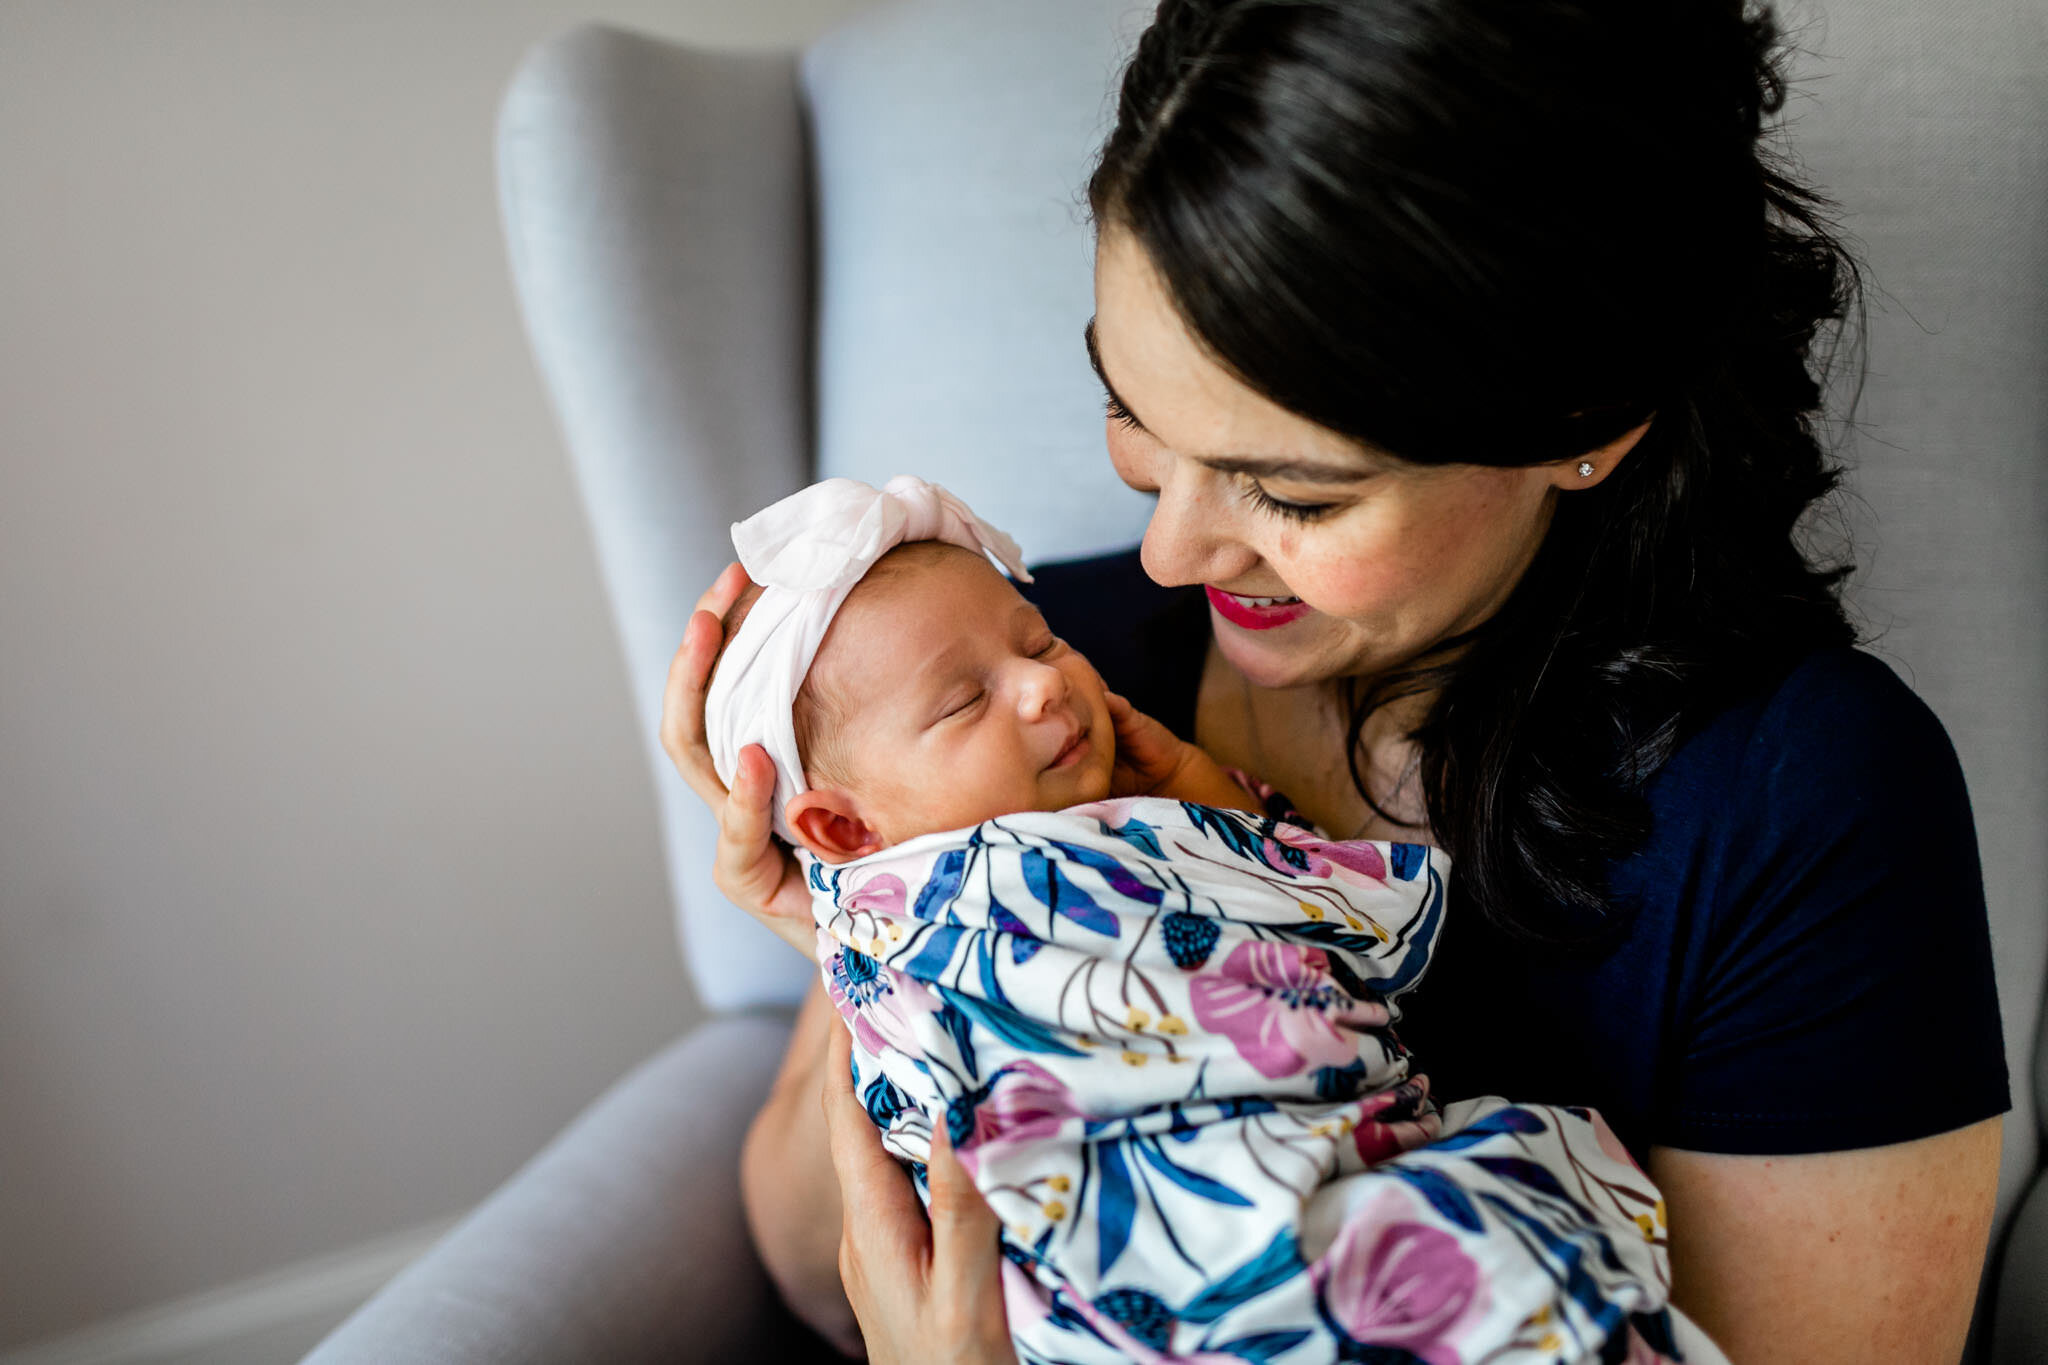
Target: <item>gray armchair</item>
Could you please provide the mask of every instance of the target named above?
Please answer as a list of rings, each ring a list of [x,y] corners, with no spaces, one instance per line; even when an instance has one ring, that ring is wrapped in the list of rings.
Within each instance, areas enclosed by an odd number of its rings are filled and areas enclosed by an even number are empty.
[[[736,1147],[767,1086],[811,966],[719,897],[707,873],[714,828],[656,742],[662,683],[694,597],[728,558],[727,523],[818,475],[882,478],[910,466],[995,509],[1036,559],[1094,552],[1135,541],[1147,504],[1116,482],[1101,451],[1099,396],[1078,340],[1090,306],[1090,244],[1079,193],[1090,151],[1108,125],[1113,73],[1144,18],[1130,0],[911,0],[872,11],[800,55],[710,54],[594,26],[543,43],[512,81],[498,128],[503,210],[514,278],[586,501],[655,776],[685,959],[712,1019],[635,1072],[309,1357],[321,1365],[772,1360],[827,1353],[784,1315],[751,1252],[736,1195]],[[1962,755],[1979,816],[2014,1086],[1995,1246],[1974,1350],[1997,1365],[2048,1359],[2048,1183],[2038,1170],[2048,1049],[2037,1046],[2048,957],[2048,311],[2048,18],[2035,0],[1930,7],[1903,0],[1832,0],[1816,12],[1792,134],[1797,151],[1838,197],[1880,285],[1854,439],[1859,605],[1886,655],[1943,716]]]

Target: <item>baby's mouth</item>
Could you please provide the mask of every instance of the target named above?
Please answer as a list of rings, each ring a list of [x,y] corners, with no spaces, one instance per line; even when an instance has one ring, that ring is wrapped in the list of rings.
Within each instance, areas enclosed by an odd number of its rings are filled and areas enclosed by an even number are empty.
[[[1075,761],[1086,748],[1089,738],[1088,728],[1084,725],[1077,729],[1076,733],[1062,748],[1046,766],[1048,770],[1066,766]]]

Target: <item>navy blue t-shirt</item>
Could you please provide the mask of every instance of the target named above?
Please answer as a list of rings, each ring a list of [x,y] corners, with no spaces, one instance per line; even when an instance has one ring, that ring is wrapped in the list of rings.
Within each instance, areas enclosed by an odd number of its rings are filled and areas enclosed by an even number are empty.
[[[1458,906],[1455,866],[1445,927],[1428,974],[1404,1002],[1400,1033],[1441,1100],[1496,1093],[1512,1100],[1595,1106],[1640,1161],[1654,1145],[1720,1153],[1785,1154],[1875,1146],[1947,1131],[2006,1111],[2010,1101],[1980,869],[1968,796],[1949,738],[1929,709],[1879,659],[1852,649],[1815,650],[1775,684],[1705,720],[1648,786],[1652,830],[1644,846],[1610,866],[1610,892],[1636,909],[1625,937],[1596,956],[1533,950]],[[1055,631],[1090,659],[1111,687],[1189,739],[1211,625],[1200,588],[1160,589],[1128,553],[1038,568],[1026,589]]]

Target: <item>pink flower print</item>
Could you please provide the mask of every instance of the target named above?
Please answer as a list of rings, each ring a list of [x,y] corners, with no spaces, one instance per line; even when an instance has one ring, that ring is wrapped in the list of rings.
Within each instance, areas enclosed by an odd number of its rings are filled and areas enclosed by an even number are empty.
[[[872,875],[850,892],[841,894],[838,900],[841,908],[850,912],[865,911],[880,915],[905,917],[908,894],[906,884],[897,874],[883,872]]]
[[[1357,1101],[1357,1125],[1352,1134],[1357,1155],[1367,1167],[1433,1140],[1441,1128],[1441,1117],[1428,1105],[1428,1078],[1418,1076]]]
[[[1478,1267],[1460,1250],[1453,1235],[1425,1224],[1400,1220],[1394,1212],[1403,1202],[1398,1196],[1350,1212],[1334,1244],[1310,1269],[1321,1303],[1330,1320],[1358,1344],[1402,1348],[1432,1365],[1464,1365],[1454,1339],[1465,1322],[1483,1312],[1487,1294]]]
[[[993,1143],[1022,1142],[1056,1135],[1068,1120],[1080,1116],[1069,1089],[1045,1068],[1028,1060],[1017,1060],[1003,1067],[995,1076],[986,1095],[973,1105],[969,1125],[959,1125],[949,1112],[956,1150],[967,1165],[974,1149]]]
[[[1268,1079],[1297,1074],[1310,1067],[1346,1065],[1358,1058],[1357,1036],[1345,1023],[1367,1026],[1384,1020],[1374,1007],[1347,994],[1331,978],[1323,949],[1289,942],[1239,942],[1215,972],[1198,975],[1189,983],[1193,1009],[1201,1028],[1228,1038],[1247,1062]]]
[[[1387,863],[1377,844],[1364,841],[1329,842],[1300,826],[1281,824],[1275,827],[1272,839],[1306,855],[1308,863],[1308,876],[1329,877],[1332,865],[1355,874],[1357,878],[1384,884],[1387,876]]]
[[[1582,1112],[1593,1128],[1598,1145],[1604,1154],[1629,1171],[1641,1173],[1641,1168],[1633,1156],[1622,1143],[1605,1120],[1597,1111],[1587,1110]]]
[[[1629,1352],[1619,1365],[1673,1365],[1671,1358],[1658,1351],[1631,1325],[1626,1328],[1628,1336]]]

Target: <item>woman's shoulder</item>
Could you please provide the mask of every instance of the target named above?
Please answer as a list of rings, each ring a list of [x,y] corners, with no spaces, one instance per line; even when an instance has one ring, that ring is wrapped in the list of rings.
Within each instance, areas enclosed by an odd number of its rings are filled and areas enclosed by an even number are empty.
[[[1889,665],[1865,650],[1845,647],[1813,650],[1774,677],[1745,689],[1700,720],[1647,791],[1653,812],[1662,823],[1694,811],[1699,818],[1736,817],[1753,826],[1759,819],[1790,834],[1884,817],[1888,811],[1914,820],[1969,818],[1967,794],[1953,744],[1935,713]]]
[[[1981,873],[1968,794],[1952,743],[1932,711],[1885,662],[1861,650],[1817,649],[1762,687],[1709,717],[1650,784],[1652,832],[1646,845],[1614,869],[1614,890],[1635,908],[1637,929],[1669,963],[1666,996],[1681,1036],[1654,1141],[1700,1150],[1731,1152],[1830,1150],[1899,1141],[1963,1125],[2007,1107],[2006,1076]],[[1914,1110],[1887,1088],[1898,1075],[1947,1076],[1940,1099]],[[1909,998],[1942,1022],[1938,1031],[1904,1026],[1898,1003]]]

